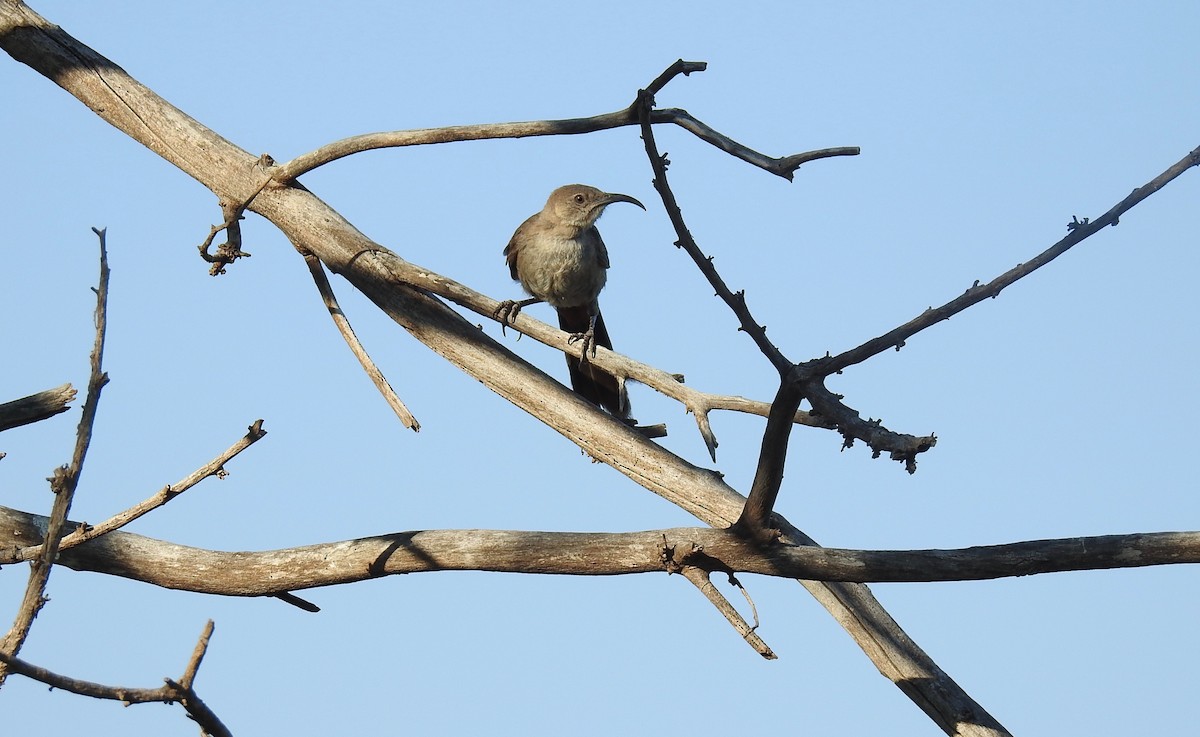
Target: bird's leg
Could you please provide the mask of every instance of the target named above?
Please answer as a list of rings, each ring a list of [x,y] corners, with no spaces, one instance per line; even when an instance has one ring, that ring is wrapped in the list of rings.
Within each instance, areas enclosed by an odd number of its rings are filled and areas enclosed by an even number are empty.
[[[514,322],[520,310],[527,306],[544,301],[538,298],[530,298],[522,301],[505,300],[501,302],[493,313],[493,318],[497,319],[501,324],[502,328],[502,335],[504,335],[506,325]]]
[[[592,357],[596,356],[596,345],[594,335],[598,313],[594,312],[590,315],[589,326],[586,332],[572,334],[568,339],[568,344],[573,344],[582,341],[581,361],[587,361],[589,350]]]

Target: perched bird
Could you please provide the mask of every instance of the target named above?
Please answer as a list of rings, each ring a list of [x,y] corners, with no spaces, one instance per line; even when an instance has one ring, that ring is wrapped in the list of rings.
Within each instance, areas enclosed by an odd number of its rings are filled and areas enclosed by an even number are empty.
[[[595,224],[607,206],[617,202],[628,202],[646,209],[638,200],[628,195],[607,193],[586,185],[572,184],[554,190],[541,211],[528,218],[516,231],[503,251],[513,279],[520,282],[531,299],[502,302],[495,314],[503,323],[513,321],[521,308],[539,302],[546,302],[557,310],[560,329],[572,334],[569,342],[583,342],[583,360],[570,355],[566,357],[573,391],[623,420],[629,418],[630,408],[624,384],[586,360],[589,352],[594,356],[596,344],[612,349],[612,344],[598,305],[598,296],[605,285],[610,262],[607,250]]]

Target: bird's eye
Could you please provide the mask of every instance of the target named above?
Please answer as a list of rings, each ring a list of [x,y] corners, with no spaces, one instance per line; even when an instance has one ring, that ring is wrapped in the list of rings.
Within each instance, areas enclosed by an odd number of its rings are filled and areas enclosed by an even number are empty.
[[[585,197],[582,193],[577,193],[574,197],[575,202],[581,204],[585,201]]]

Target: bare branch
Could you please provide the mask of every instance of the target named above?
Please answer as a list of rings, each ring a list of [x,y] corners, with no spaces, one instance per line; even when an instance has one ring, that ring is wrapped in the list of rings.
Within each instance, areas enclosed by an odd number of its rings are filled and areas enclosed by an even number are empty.
[[[214,622],[210,618],[203,629],[194,651],[185,668],[184,673],[179,680],[179,684],[184,688],[190,690],[193,685],[197,672],[205,654],[214,629]]]
[[[169,502],[210,476],[226,476],[224,465],[266,434],[260,418],[249,427],[247,434],[224,452],[177,483],[166,486],[154,495],[94,526],[83,523],[77,525],[75,530],[60,539],[59,544],[60,552],[106,534],[122,527]],[[45,541],[17,550],[13,555],[18,560],[30,560],[41,554],[45,545]]]
[[[482,124],[364,134],[337,141],[300,156],[274,169],[272,173],[275,183],[286,184],[314,169],[344,157],[370,150],[465,141],[583,134],[639,124],[638,101],[625,109],[583,118]],[[829,148],[777,158],[770,157],[753,150],[716,131],[692,116],[685,109],[650,110],[649,124],[675,124],[731,155],[790,181],[799,166],[810,161],[835,156],[857,155],[858,147]],[[651,96],[679,74],[687,75],[706,69],[707,63],[678,60],[665,70],[650,86]]]
[[[362,345],[337,301],[330,283],[318,258],[309,252],[302,252],[315,284],[339,332],[372,381],[404,426],[416,432],[420,430],[420,424],[404,404]]]
[[[793,424],[792,420],[803,397],[801,386],[793,381],[789,374],[782,381],[768,417],[760,450],[756,472],[743,512],[734,527],[739,533],[747,535],[761,543],[772,541],[780,536],[780,531],[772,526],[771,517],[782,483],[790,433]]]
[[[109,272],[107,259],[105,230],[92,228],[99,240],[99,283],[95,290],[97,301],[95,312],[95,337],[90,359],[91,368],[87,393],[77,431],[76,442],[70,465],[56,469],[50,480],[55,497],[45,531],[46,544],[38,557],[32,560],[29,581],[14,623],[7,634],[0,641],[0,651],[15,656],[20,650],[35,618],[46,600],[44,593],[58,550],[60,537],[66,521],[90,443],[101,391],[108,381],[108,376],[101,370],[106,332],[106,318]],[[0,666],[0,685],[5,680],[6,669]]]
[[[767,417],[770,410],[770,403],[740,397],[705,393],[684,385],[681,374],[673,374],[600,347],[595,356],[589,356],[588,360],[614,376],[636,381],[680,402],[694,415],[714,461],[717,443],[708,421],[708,413],[713,410],[737,411]],[[408,284],[447,299],[482,316],[492,318],[500,303],[450,278],[408,262],[388,251],[380,250],[371,253],[392,276],[396,282]],[[531,316],[523,310],[508,326],[552,348],[566,352],[578,352],[581,348],[568,342],[570,335]],[[829,429],[837,428],[832,421],[804,411],[797,411],[793,419],[796,424]]]
[[[930,308],[915,318],[874,339],[836,356],[823,360],[821,370],[824,375],[833,374],[889,349],[903,347],[906,340],[923,330],[941,321],[946,320],[984,299],[997,297],[1002,290],[1057,258],[1075,245],[1110,225],[1116,225],[1123,214],[1160,189],[1187,170],[1200,164],[1200,147],[1197,147],[1148,183],[1138,188],[1094,221],[1073,219],[1068,225],[1068,235],[1030,261],[1020,264],[985,284],[977,282],[958,297],[937,308]]]
[[[766,156],[735,141],[718,132],[694,117],[685,110],[675,109],[657,109],[651,112],[650,119],[652,123],[671,122],[694,134],[699,138],[744,161],[790,181],[794,179],[794,172],[803,164],[819,159],[842,156],[854,156],[860,153],[860,147],[840,147],[821,149],[778,158]]]
[[[666,174],[669,163],[656,147],[650,115],[654,102],[652,94],[643,91],[636,102],[646,152],[655,176],[653,183],[663,202],[666,211],[679,238],[674,245],[684,249],[693,260],[715,290],[717,295],[728,305],[740,322],[740,328],[747,333],[780,374],[784,377],[794,364],[766,337],[765,327],[756,321],[746,305],[744,292],[732,293],[713,265],[711,258],[704,257],[682,218],[682,214],[668,183]]]
[[[615,533],[542,532],[493,530],[418,530],[262,552],[225,552],[180,545],[122,531],[113,532],[61,553],[59,563],[72,569],[114,575],[167,588],[227,596],[270,596],[282,592],[349,583],[389,575],[443,571],[473,571],[598,576],[662,572],[664,537],[674,549],[703,551],[684,562],[714,572],[748,573],[800,579],[805,582],[918,582],[980,580],[1057,572],[1200,563],[1200,532],[1165,532],[1039,540],[947,550],[862,550],[826,548],[811,544],[783,521],[784,540],[762,546],[729,529],[685,528]],[[48,518],[0,506],[0,540],[39,540]],[[10,552],[0,551],[0,564],[15,562]]]
[[[751,626],[711,582],[708,571],[689,565],[680,570],[681,575],[693,584],[718,610],[752,648],[768,661],[779,658],[756,632],[757,625]]]
[[[69,404],[75,398],[76,390],[68,383],[55,388],[14,400],[0,405],[0,431],[6,430],[43,420],[68,410]]]
[[[698,468],[650,443],[619,423],[597,419],[582,400],[576,401],[558,384],[491,340],[447,307],[417,290],[397,286],[391,274],[374,259],[357,257],[380,248],[314,195],[295,187],[267,187],[249,207],[280,227],[290,239],[312,251],[335,272],[341,273],[403,327],[442,356],[584,448],[591,457],[600,457],[641,485],[713,525],[724,526],[734,523],[745,501],[716,475]],[[20,3],[0,0],[0,47],[86,104],[94,113],[230,201],[246,201],[262,183],[254,168],[255,158],[175,108],[113,63]],[[856,640],[870,660],[946,730],[952,732],[967,714],[971,724],[996,724],[994,719],[931,661],[862,585],[801,582]],[[775,515],[788,539],[802,539],[803,534]],[[66,555],[111,541],[114,533],[70,551]]]
[[[45,684],[51,687],[94,698],[119,701],[127,705],[142,703],[180,703],[188,714],[202,729],[204,734],[213,737],[233,737],[231,733],[204,702],[195,694],[190,682],[194,677],[212,628],[211,619],[189,664],[186,676],[190,676],[186,685],[167,678],[164,686],[154,689],[111,686],[65,676],[27,662],[0,650],[0,662],[8,671],[22,675]]]
[[[861,440],[873,450],[873,457],[878,457],[884,452],[888,453],[890,459],[904,463],[909,474],[916,473],[916,456],[934,447],[938,441],[936,435],[918,436],[893,432],[882,425],[882,421],[872,419],[864,420],[858,412],[845,404],[840,396],[827,389],[821,379],[817,377],[807,382],[805,388],[805,396],[813,407],[812,413],[831,422],[843,437],[843,448],[850,448],[856,440]]]

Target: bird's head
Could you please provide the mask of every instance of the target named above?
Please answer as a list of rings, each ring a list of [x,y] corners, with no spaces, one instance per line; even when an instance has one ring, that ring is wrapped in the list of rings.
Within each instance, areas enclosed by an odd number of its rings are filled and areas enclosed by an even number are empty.
[[[593,225],[608,205],[617,202],[627,202],[638,206],[645,210],[645,206],[636,199],[628,195],[604,192],[594,187],[578,184],[561,186],[552,192],[544,209],[554,214],[561,221],[583,230]]]

